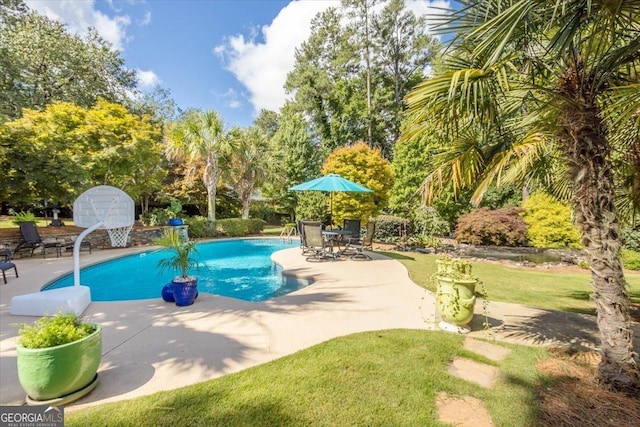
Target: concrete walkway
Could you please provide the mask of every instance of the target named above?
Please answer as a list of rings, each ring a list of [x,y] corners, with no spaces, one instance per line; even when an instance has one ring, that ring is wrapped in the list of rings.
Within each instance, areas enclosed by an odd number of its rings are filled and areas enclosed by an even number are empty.
[[[434,299],[431,293],[413,284],[403,264],[375,253],[372,261],[345,260],[317,263],[306,262],[297,248],[277,252],[272,258],[285,269],[285,273],[313,279],[313,284],[296,292],[263,302],[254,303],[201,293],[194,305],[185,307],[163,302],[161,298],[126,302],[93,302],[84,313],[85,319],[102,324],[103,330],[103,352],[98,387],[84,398],[68,406],[69,410],[111,401],[122,400],[197,383],[276,359],[335,337],[366,331],[398,328],[421,329],[437,329]],[[482,331],[482,317],[475,316],[471,335],[531,344],[567,343],[582,348],[594,348],[598,340],[594,318],[532,309],[512,304],[490,303],[490,322],[496,327],[489,333]],[[72,270],[71,256],[44,259],[36,257],[16,260],[20,275],[17,279],[9,272],[8,284],[0,287],[0,405],[21,405],[26,398],[17,378],[16,351],[17,329],[11,324],[29,322],[36,318],[9,315],[11,296],[37,291],[52,278]],[[81,253],[81,265],[86,265],[149,248],[97,250],[92,254]],[[477,313],[482,313],[482,303],[476,306]]]

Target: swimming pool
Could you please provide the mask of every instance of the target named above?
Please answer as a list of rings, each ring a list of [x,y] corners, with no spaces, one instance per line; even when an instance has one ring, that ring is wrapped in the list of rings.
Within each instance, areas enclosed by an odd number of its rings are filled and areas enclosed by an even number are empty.
[[[198,291],[250,301],[261,301],[295,291],[309,284],[309,282],[282,275],[282,268],[271,261],[270,255],[279,250],[298,246],[296,242],[287,243],[277,239],[239,239],[201,243],[197,244],[197,258],[201,266],[200,270],[192,273],[198,277]],[[91,288],[92,301],[116,301],[160,298],[162,287],[174,277],[173,271],[161,273],[156,263],[164,256],[164,250],[154,250],[118,258],[86,267],[81,270],[81,283]],[[42,290],[73,286],[73,273],[69,273],[46,285]]]

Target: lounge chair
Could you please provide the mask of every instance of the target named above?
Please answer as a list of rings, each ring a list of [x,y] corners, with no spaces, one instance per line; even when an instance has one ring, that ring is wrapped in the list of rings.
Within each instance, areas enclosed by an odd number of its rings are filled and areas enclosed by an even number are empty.
[[[305,245],[306,252],[310,254],[306,259],[308,261],[322,261],[330,258],[334,258],[333,254],[330,251],[331,248],[322,235],[322,223],[303,222]]]
[[[15,273],[16,278],[19,277],[16,265],[11,261],[11,253],[9,249],[0,249],[0,257],[2,257],[3,261],[0,261],[0,269],[2,273],[4,284],[7,284],[6,274],[5,271],[13,268]]]
[[[355,239],[349,239],[346,244],[344,252],[353,254],[349,257],[352,259],[366,259],[370,260],[372,259],[369,255],[364,253],[363,249],[372,247],[373,239],[375,232],[375,221],[369,221],[367,224],[366,231],[363,238]]]
[[[75,238],[74,240],[62,242],[61,247],[65,252],[69,251],[73,251],[75,243]],[[92,252],[92,247],[91,242],[87,240],[83,240],[80,245],[80,250],[84,249],[89,251],[89,254],[93,253]]]
[[[51,242],[44,242],[38,232],[35,222],[30,221],[20,223],[20,231],[23,241],[16,246],[13,253],[27,249],[31,249],[31,257],[36,249],[41,247],[43,259],[45,257],[47,248],[55,248],[57,257],[60,256],[62,246],[59,241]]]

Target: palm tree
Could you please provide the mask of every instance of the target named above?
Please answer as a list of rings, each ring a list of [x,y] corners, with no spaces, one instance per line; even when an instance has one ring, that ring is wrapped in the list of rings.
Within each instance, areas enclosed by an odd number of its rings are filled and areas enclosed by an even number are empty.
[[[234,147],[230,150],[225,158],[225,166],[224,171],[225,181],[231,186],[242,202],[242,219],[249,219],[250,202],[252,194],[255,188],[260,186],[264,182],[266,175],[266,169],[268,160],[267,147],[268,140],[266,135],[258,128],[253,126],[243,129],[239,129],[233,132],[235,141]]]
[[[202,178],[207,191],[208,211],[208,217],[209,221],[215,221],[215,203],[217,184],[219,176],[219,166],[218,162],[220,154],[229,147],[230,140],[224,129],[223,121],[215,111],[204,112],[197,110],[190,110],[177,122],[173,126],[168,133],[168,154],[170,158],[182,158],[195,165],[199,161],[204,161],[205,166]]]
[[[463,187],[474,187],[476,202],[492,183],[516,182],[526,183],[535,177],[550,178],[552,172],[568,181],[576,223],[582,231],[582,240],[590,261],[598,324],[601,334],[601,359],[596,377],[602,385],[617,390],[640,388],[640,371],[632,345],[633,337],[629,315],[629,298],[620,257],[620,211],[616,209],[616,160],[629,154],[638,139],[640,124],[638,67],[640,59],[640,1],[576,0],[503,0],[485,1],[463,1],[463,8],[447,16],[445,26],[458,32],[443,63],[443,71],[419,85],[406,97],[410,122],[402,138],[410,140],[428,131],[431,117],[440,117],[443,129],[453,143],[437,157],[435,168],[425,182],[424,189],[431,195],[452,183],[455,191]]]

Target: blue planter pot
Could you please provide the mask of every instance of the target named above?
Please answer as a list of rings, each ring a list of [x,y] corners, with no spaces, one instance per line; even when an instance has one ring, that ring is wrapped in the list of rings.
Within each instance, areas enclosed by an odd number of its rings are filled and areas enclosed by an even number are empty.
[[[173,293],[173,284],[171,283],[167,283],[162,289],[161,295],[164,301],[167,302],[175,302],[175,299]]]
[[[197,296],[198,292],[197,287],[197,277],[193,281],[183,282],[178,282],[172,281],[172,285],[173,295],[175,302],[177,306],[187,306],[192,304]]]
[[[181,218],[171,218],[173,219],[169,219],[168,224],[171,226],[182,226],[183,224],[183,219]]]

